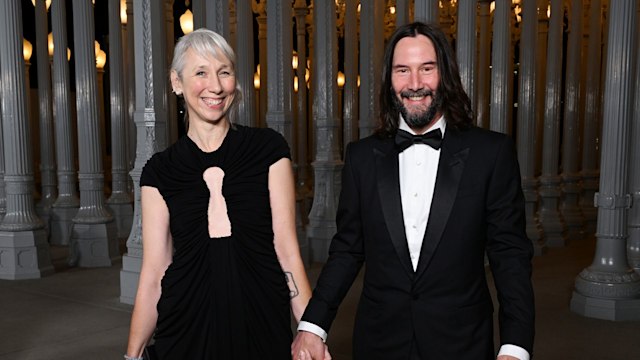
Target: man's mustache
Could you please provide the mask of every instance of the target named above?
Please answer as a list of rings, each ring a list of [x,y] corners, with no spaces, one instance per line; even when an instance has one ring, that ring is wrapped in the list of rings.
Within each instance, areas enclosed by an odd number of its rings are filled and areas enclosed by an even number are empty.
[[[406,98],[414,97],[427,96],[433,96],[434,92],[428,89],[421,89],[414,91],[408,90],[402,91],[400,94],[401,97]]]

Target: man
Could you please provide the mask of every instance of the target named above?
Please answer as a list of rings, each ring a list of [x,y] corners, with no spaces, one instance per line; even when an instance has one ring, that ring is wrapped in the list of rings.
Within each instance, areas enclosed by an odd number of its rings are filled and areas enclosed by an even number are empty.
[[[385,54],[381,95],[381,125],[376,134],[350,145],[346,154],[337,219],[337,233],[331,242],[329,258],[323,269],[292,345],[293,359],[323,359],[324,340],[341,302],[365,262],[366,271],[353,334],[353,356],[357,360],[392,359],[495,359],[493,339],[493,306],[485,275],[484,256],[486,250],[497,290],[499,303],[500,351],[497,358],[528,360],[533,348],[534,326],[534,306],[531,273],[532,244],[525,235],[524,203],[517,160],[512,141],[507,136],[473,127],[470,102],[463,89],[453,51],[441,30],[419,22],[399,27],[391,37]],[[427,134],[424,139],[411,134]]]

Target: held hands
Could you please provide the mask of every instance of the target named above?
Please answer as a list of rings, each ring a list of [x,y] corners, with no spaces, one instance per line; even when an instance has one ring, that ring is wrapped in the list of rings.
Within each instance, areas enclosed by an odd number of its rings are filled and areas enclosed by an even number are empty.
[[[497,357],[496,360],[521,360],[517,358],[512,356],[506,355],[501,355]]]
[[[312,333],[304,331],[299,331],[291,347],[292,360],[330,360],[332,359],[327,346],[325,345],[320,337]]]

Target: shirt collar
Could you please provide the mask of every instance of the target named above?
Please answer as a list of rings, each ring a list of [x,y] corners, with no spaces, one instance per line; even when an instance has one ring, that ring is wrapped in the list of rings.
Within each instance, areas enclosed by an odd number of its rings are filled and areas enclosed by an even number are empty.
[[[443,137],[445,132],[446,126],[446,122],[443,114],[430,128],[428,128],[426,132],[437,129],[440,129]],[[399,114],[399,129],[402,130],[409,132],[409,133],[414,135],[418,135],[415,131],[408,126],[402,115],[403,114]]]

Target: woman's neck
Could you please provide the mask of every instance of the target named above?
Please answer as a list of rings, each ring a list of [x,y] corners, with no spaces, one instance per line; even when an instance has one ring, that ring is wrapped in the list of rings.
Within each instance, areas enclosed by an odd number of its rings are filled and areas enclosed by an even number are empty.
[[[200,123],[196,124],[190,124],[187,135],[203,152],[212,152],[218,149],[221,145],[230,127],[229,121],[222,121],[216,124],[204,124]]]

